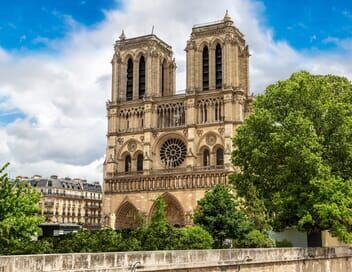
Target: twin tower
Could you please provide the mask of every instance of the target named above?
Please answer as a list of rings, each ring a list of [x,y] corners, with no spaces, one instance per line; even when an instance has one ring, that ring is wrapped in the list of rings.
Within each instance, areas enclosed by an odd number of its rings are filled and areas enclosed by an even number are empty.
[[[104,164],[104,186],[103,209],[105,224],[116,229],[136,228],[142,219],[148,221],[154,212],[154,199],[163,198],[167,205],[167,217],[170,224],[177,226],[192,224],[192,215],[197,203],[208,189],[217,184],[227,184],[227,174],[234,170],[230,162],[232,148],[232,139],[236,129],[250,112],[253,97],[249,96],[249,52],[243,35],[234,25],[227,12],[222,20],[194,26],[185,50],[187,55],[186,72],[187,78],[185,93],[177,94],[175,89],[176,73],[176,66],[171,46],[166,43],[153,34],[129,39],[122,33],[115,45],[115,51],[112,61],[112,88],[111,101],[107,102],[108,124],[106,158]]]

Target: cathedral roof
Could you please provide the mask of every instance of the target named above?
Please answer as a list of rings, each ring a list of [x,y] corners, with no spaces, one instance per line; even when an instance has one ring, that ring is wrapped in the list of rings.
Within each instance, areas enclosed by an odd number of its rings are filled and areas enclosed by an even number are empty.
[[[151,34],[140,36],[130,38],[126,38],[126,37],[124,30],[120,36],[120,39],[116,41],[117,45],[126,45],[139,44],[148,41],[155,41],[167,48],[171,50],[172,47],[161,39],[156,35],[155,34]]]
[[[242,37],[244,36],[234,25],[234,23],[230,16],[229,15],[227,9],[224,18],[220,20],[205,23],[197,24],[193,25],[192,30],[193,33],[202,33],[206,32],[211,31],[222,29],[227,27],[231,27],[234,28],[237,33]]]

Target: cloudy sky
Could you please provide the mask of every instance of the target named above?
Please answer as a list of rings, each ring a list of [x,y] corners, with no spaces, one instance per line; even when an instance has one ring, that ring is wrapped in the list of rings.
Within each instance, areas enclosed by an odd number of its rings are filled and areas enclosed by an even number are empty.
[[[352,2],[344,0],[299,0],[291,1],[269,0],[257,1],[245,0],[47,0],[3,0],[0,11],[0,165],[8,161],[12,164],[9,169],[11,176],[31,176],[35,174],[78,177],[101,181],[105,147],[106,122],[105,101],[109,99],[110,91],[111,60],[114,42],[124,28],[127,38],[150,33],[153,25],[158,36],[173,46],[177,64],[177,89],[185,89],[185,57],[184,48],[193,24],[222,19],[227,8],[237,27],[245,34],[251,53],[251,88],[254,93],[261,93],[268,84],[288,77],[292,72],[303,69],[316,73],[332,73],[352,78]]]

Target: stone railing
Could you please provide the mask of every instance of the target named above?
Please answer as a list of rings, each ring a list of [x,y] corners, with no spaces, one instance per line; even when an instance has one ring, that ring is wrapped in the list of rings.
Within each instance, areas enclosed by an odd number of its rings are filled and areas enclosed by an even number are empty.
[[[186,172],[190,173],[207,171],[220,170],[224,170],[226,166],[222,165],[212,165],[208,166],[194,166],[179,168],[177,167],[153,169],[149,170],[140,171],[136,171],[126,172],[116,173],[113,175],[108,175],[107,178],[122,177],[129,177],[137,175],[145,175],[154,174],[152,175],[159,174],[157,175],[169,174],[186,173]]]
[[[165,251],[143,252],[93,253],[60,254],[44,255],[12,256],[8,256],[0,257],[0,272],[42,272],[57,271],[63,272],[80,271],[89,272],[148,271],[200,271],[205,272],[210,271],[238,271],[275,272],[279,271],[300,272],[345,272],[352,271],[352,248],[344,247],[336,248],[281,248],[259,249],[207,250]]]
[[[185,168],[184,170],[177,168],[177,171],[172,169],[165,169],[162,171],[152,171],[147,174],[143,174],[135,175],[125,174],[121,176],[108,177],[106,178],[104,187],[105,193],[120,193],[144,191],[172,190],[176,190],[200,188],[207,188],[212,187],[217,184],[226,184],[229,171],[224,169],[224,167],[219,168],[213,167],[207,167],[205,168],[202,167],[198,168]]]

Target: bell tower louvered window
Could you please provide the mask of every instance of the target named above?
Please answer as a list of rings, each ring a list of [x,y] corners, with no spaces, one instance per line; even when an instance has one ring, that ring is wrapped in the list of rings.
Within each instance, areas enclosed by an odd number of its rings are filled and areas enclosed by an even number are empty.
[[[139,99],[143,98],[145,94],[145,61],[144,56],[141,56],[139,63]]]
[[[133,98],[133,62],[131,58],[128,60],[127,67],[127,77],[126,94],[126,100],[132,100]]]
[[[164,96],[165,94],[165,76],[166,70],[165,72],[166,68],[166,61],[164,60],[161,67],[161,96]]]
[[[203,78],[202,82],[203,86],[203,90],[208,90],[209,88],[209,53],[208,48],[206,45],[203,50],[202,66]]]
[[[216,68],[215,66],[216,74],[216,89],[220,89],[222,86],[222,50],[220,44],[217,44],[215,54],[215,60]]]

